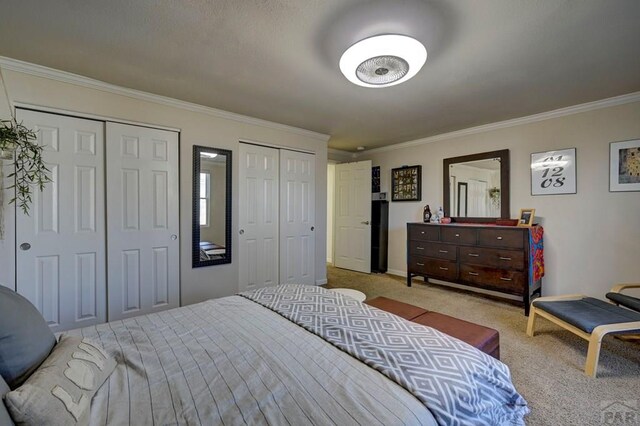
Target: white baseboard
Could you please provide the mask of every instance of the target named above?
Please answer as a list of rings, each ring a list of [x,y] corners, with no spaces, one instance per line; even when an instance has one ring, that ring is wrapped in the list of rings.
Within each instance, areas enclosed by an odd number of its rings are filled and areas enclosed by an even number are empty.
[[[386,273],[392,275],[403,277],[406,277],[408,272],[400,270],[388,269]]]
[[[328,283],[327,279],[326,278],[324,279],[316,280],[315,284],[318,285],[324,285]]]

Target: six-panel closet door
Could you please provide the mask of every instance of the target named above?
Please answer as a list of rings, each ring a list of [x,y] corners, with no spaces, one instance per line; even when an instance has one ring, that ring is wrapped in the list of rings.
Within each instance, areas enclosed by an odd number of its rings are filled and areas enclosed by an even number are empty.
[[[108,252],[108,308],[110,321],[153,312],[179,306],[179,263],[178,134],[174,132],[107,122],[107,230]]]
[[[290,283],[314,285],[315,281],[314,267],[315,261],[315,155],[282,149],[280,153],[280,283]]]
[[[279,150],[272,148],[249,144],[239,143],[239,287],[240,291],[250,290],[278,284],[279,278],[279,216],[278,212],[279,206]]]
[[[239,143],[239,289],[243,291],[284,283],[315,284],[315,156],[311,154],[244,143]]]
[[[43,157],[51,173],[52,182],[48,183],[42,192],[34,188],[32,205],[28,216],[18,208],[16,216],[17,276],[16,290],[37,307],[54,332],[101,323],[106,320],[105,224],[104,139],[104,122],[17,109],[17,120],[37,133],[37,142],[45,147]]]

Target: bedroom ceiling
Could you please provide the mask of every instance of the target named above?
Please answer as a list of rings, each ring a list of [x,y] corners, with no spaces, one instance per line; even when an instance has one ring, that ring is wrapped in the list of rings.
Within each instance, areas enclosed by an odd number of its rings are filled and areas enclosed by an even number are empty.
[[[633,92],[640,90],[640,0],[538,0],[534,1],[490,0],[389,1],[385,0],[191,0],[187,1],[125,0],[2,0],[0,18],[0,55],[59,69],[115,84],[331,135],[329,147],[353,151],[361,144],[368,149],[523,116]],[[367,89],[348,82],[341,73],[337,62],[344,51],[358,40],[381,33],[407,34],[419,40],[427,47],[428,60],[418,75],[404,84],[382,89]]]

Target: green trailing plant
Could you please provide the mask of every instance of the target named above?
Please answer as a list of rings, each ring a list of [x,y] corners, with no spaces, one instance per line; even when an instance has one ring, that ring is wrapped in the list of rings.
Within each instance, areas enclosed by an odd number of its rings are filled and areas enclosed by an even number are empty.
[[[13,120],[0,120],[0,150],[4,154],[9,153],[13,160],[14,170],[7,176],[14,179],[14,184],[8,188],[15,188],[15,196],[9,202],[14,203],[28,216],[32,200],[32,191],[35,186],[42,192],[46,183],[51,182],[50,173],[43,160],[42,154],[44,147],[38,144],[36,132]],[[3,183],[0,182],[0,190]]]

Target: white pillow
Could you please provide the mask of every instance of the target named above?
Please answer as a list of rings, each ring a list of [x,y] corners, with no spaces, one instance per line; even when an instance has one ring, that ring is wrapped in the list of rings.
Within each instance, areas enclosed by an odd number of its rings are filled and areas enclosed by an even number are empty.
[[[63,336],[46,359],[22,386],[4,396],[6,404],[15,424],[52,425],[84,425],[88,424],[91,401],[96,392],[115,369],[116,363],[114,359],[109,357],[100,346],[88,340],[77,337],[69,337]]]

